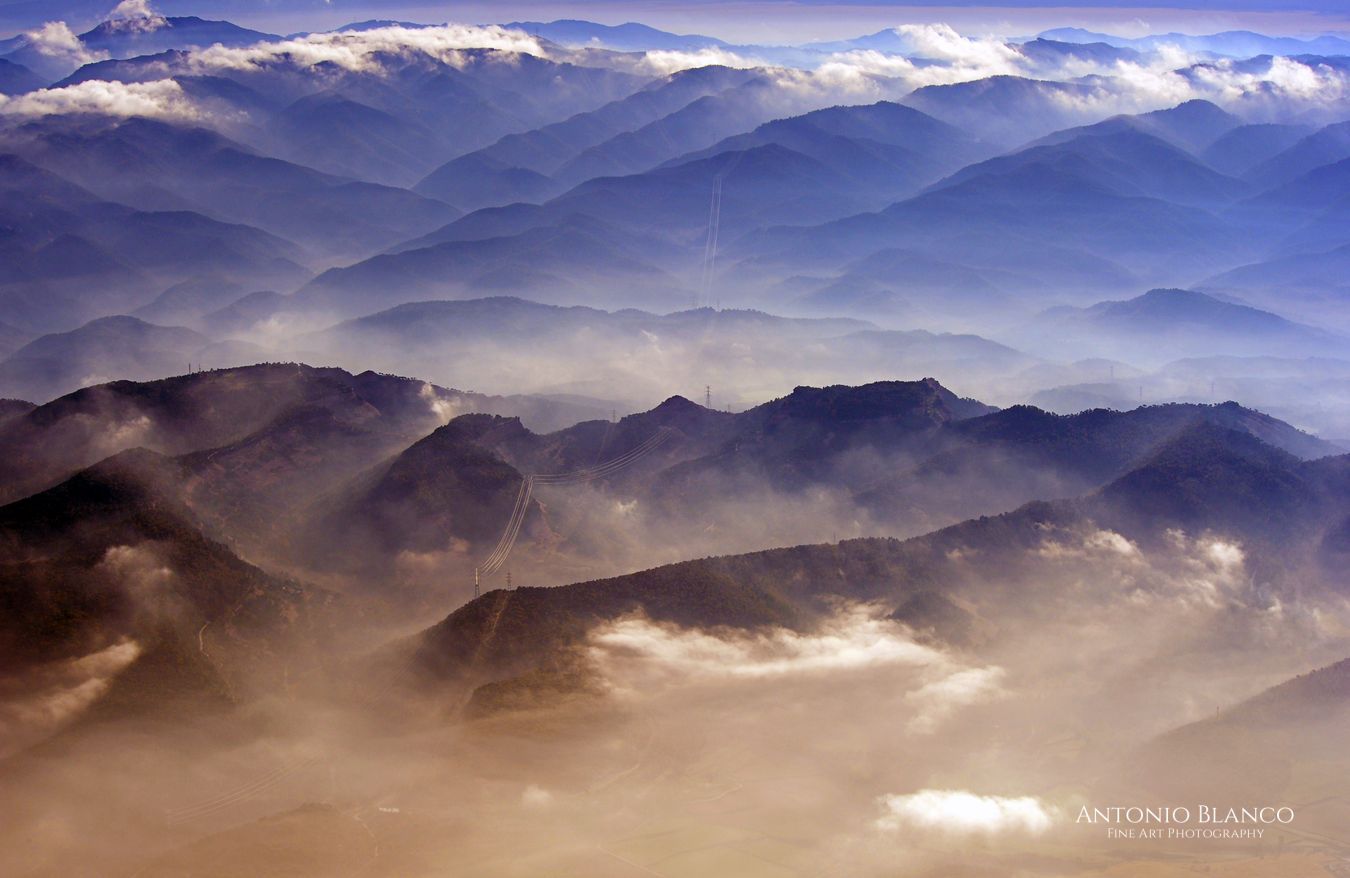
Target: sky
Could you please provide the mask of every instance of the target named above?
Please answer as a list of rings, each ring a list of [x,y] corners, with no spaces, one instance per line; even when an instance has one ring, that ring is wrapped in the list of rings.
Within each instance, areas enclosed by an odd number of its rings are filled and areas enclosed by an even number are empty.
[[[483,23],[528,19],[584,18],[610,24],[639,21],[668,30],[703,33],[739,42],[794,43],[851,37],[903,23],[944,22],[972,35],[1022,36],[1057,26],[1080,26],[1129,36],[1175,30],[1194,34],[1244,28],[1277,35],[1309,36],[1321,33],[1350,33],[1350,3],[1337,0],[1173,0],[1166,6],[1123,6],[1099,0],[1084,0],[1056,5],[1053,0],[993,0],[890,3],[876,0],[716,0],[457,0],[156,0],[155,6],[166,14],[193,14],[223,18],[274,32],[322,29],[366,18],[397,18],[425,22],[453,21]],[[83,27],[102,18],[100,6],[114,6],[114,0],[0,0],[0,30],[11,31],[62,16]]]

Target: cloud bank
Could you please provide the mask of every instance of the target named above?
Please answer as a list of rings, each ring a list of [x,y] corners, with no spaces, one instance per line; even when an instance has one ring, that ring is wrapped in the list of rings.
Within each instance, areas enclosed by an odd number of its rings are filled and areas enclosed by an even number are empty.
[[[21,117],[37,117],[53,115],[101,115],[117,117],[144,117],[185,121],[203,119],[207,113],[193,101],[175,80],[164,79],[138,83],[91,80],[60,88],[44,89],[13,97],[0,96],[0,116]]]
[[[422,28],[390,26],[359,31],[319,33],[244,47],[213,46],[191,54],[191,66],[200,72],[259,69],[274,63],[284,62],[303,67],[331,65],[350,72],[378,73],[384,71],[392,60],[422,55],[453,67],[463,67],[469,60],[468,51],[485,49],[549,58],[549,54],[538,39],[523,32],[494,26],[448,24]]]
[[[792,679],[816,681],[869,672],[899,673],[895,681],[912,713],[905,726],[912,734],[930,734],[961,708],[1002,697],[1005,671],[998,667],[973,667],[941,649],[917,642],[909,628],[885,618],[880,608],[872,605],[844,604],[809,634],[780,628],[757,632],[695,630],[655,623],[639,616],[621,619],[595,629],[590,636],[589,655],[616,693],[629,696],[657,691],[665,687]]]

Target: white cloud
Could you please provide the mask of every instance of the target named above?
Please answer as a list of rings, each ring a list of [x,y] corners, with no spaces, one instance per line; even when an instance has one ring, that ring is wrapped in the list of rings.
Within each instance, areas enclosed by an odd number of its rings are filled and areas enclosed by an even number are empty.
[[[109,18],[114,29],[126,32],[152,32],[163,27],[168,23],[166,18],[156,12],[148,0],[122,0],[111,12]]]
[[[829,105],[899,98],[919,87],[972,81],[996,75],[1014,75],[1075,82],[1076,90],[1047,92],[1085,123],[1116,113],[1145,112],[1201,97],[1254,118],[1272,119],[1350,99],[1350,75],[1331,66],[1278,57],[1265,61],[1205,61],[1175,46],[1164,46],[1138,60],[1100,61],[1072,55],[1048,66],[1039,66],[1012,45],[991,37],[965,37],[946,24],[897,26],[906,54],[860,49],[823,56],[813,69],[763,67],[764,75],[779,88],[759,99],[777,103],[765,109],[775,116],[790,115]],[[351,72],[380,73],[396,62],[426,58],[460,68],[476,64],[513,64],[521,54],[585,64],[599,64],[654,75],[713,64],[744,68],[761,67],[764,60],[718,47],[689,51],[658,50],[639,55],[599,53],[553,47],[526,33],[496,26],[449,24],[424,28],[382,27],[364,31],[319,33],[244,47],[213,46],[190,53],[185,61],[161,65],[162,83],[90,85],[35,93],[4,102],[0,114],[35,115],[65,112],[199,119],[210,115],[166,79],[177,73],[228,73],[284,63],[306,68],[327,65]],[[27,35],[33,48],[74,67],[106,56],[88,51],[65,24],[53,21]],[[147,0],[127,0],[114,11],[119,20],[138,27],[161,20]],[[468,50],[498,50],[485,58]]]
[[[590,656],[616,691],[622,694],[651,693],[665,686],[793,678],[814,679],[879,670],[897,670],[907,672],[899,687],[910,686],[903,700],[914,711],[907,728],[915,734],[930,734],[960,708],[1002,696],[1005,672],[999,667],[970,667],[940,649],[915,641],[909,628],[885,618],[876,605],[843,605],[814,631],[806,633],[779,628],[755,632],[698,630],[654,623],[639,617],[624,618],[595,629],[590,636]]]
[[[123,117],[137,116],[184,120],[201,119],[204,115],[175,81],[166,79],[140,83],[129,83],[89,80],[65,87],[40,90],[14,97],[0,96],[0,116],[32,117],[59,114],[93,114]]]
[[[615,658],[626,658],[686,678],[731,678],[752,679],[845,671],[888,665],[921,667],[945,663],[945,657],[937,650],[914,642],[903,628],[880,617],[873,608],[855,606],[843,610],[823,624],[818,632],[802,633],[780,628],[758,633],[718,633],[658,624],[636,617],[622,619],[597,629],[591,636],[592,652],[608,664]]]
[[[1210,534],[1193,538],[1180,530],[1168,530],[1165,545],[1145,556],[1136,544],[1110,529],[1082,532],[1051,530],[1035,551],[1040,558],[1067,565],[1089,565],[1093,590],[1105,595],[1113,595],[1135,606],[1171,605],[1173,609],[1208,611],[1224,607],[1247,605],[1264,609],[1269,599],[1255,588],[1246,571],[1245,554],[1240,544]]]
[[[682,70],[711,66],[721,66],[741,69],[765,66],[762,60],[746,57],[719,47],[709,47],[692,51],[670,50],[654,50],[645,52],[634,68],[636,72],[665,75]]]
[[[925,789],[911,794],[882,796],[879,803],[885,813],[874,821],[874,827],[885,832],[917,831],[959,836],[980,835],[989,836],[1016,833],[1039,836],[1053,825],[1055,812],[1033,797],[1010,797],[979,795],[967,791]]]
[[[331,64],[349,71],[380,72],[389,56],[408,57],[421,54],[454,67],[463,67],[467,62],[466,50],[485,49],[547,57],[548,53],[538,39],[523,32],[500,27],[447,24],[423,29],[391,26],[361,31],[319,33],[244,47],[213,46],[193,53],[189,62],[199,70],[244,70],[284,59],[301,67]]]
[[[74,68],[90,63],[106,59],[108,53],[89,51],[64,21],[45,22],[41,27],[25,33],[26,45],[45,57],[64,62]]]
[[[1094,557],[1111,558],[1116,555],[1121,559],[1140,560],[1142,556],[1137,546],[1121,534],[1105,529],[1091,531],[1085,535],[1071,535],[1067,542],[1051,537],[1043,541],[1036,551],[1039,556],[1050,559],[1082,559]]]
[[[195,622],[198,615],[185,606],[174,571],[163,562],[155,542],[148,542],[135,545],[109,546],[96,569],[122,588],[134,606],[138,625],[158,625],[167,620],[190,618]]]
[[[110,18],[151,18],[160,17],[153,9],[149,0],[122,0],[110,13]]]
[[[431,383],[423,382],[419,389],[419,396],[427,405],[432,415],[440,425],[448,424],[452,419],[468,410],[459,399],[441,395]]]
[[[0,699],[0,743],[0,754],[39,739],[75,719],[105,694],[115,677],[129,666],[141,653],[141,647],[133,640],[124,640],[79,658],[40,668],[27,676],[23,693]]]
[[[843,51],[826,56],[814,71],[815,79],[838,87],[857,86],[869,79],[888,78],[910,89],[972,81],[1000,74],[1075,83],[1081,87],[1073,92],[1051,91],[1053,98],[1087,118],[1100,118],[1117,113],[1135,113],[1170,107],[1191,99],[1205,99],[1235,110],[1272,116],[1298,108],[1290,104],[1317,107],[1350,98],[1350,74],[1328,65],[1276,56],[1263,64],[1233,60],[1210,61],[1174,45],[1165,45],[1137,60],[1098,61],[1082,55],[1068,55],[1055,64],[1036,63],[1009,44],[994,38],[965,37],[944,24],[904,25],[894,29],[906,46],[903,54],[866,50]]]
[[[941,61],[952,67],[975,71],[982,75],[1013,74],[1021,71],[1025,62],[1024,56],[1009,44],[994,38],[972,38],[963,36],[947,24],[914,24],[897,26],[894,30],[909,46],[911,56]]]
[[[1006,673],[1001,667],[990,667],[966,668],[943,673],[906,695],[906,700],[916,707],[918,712],[908,723],[909,731],[921,734],[934,733],[945,719],[962,707],[1002,697],[1005,693],[1001,685]]]
[[[1262,63],[1230,60],[1206,61],[1175,46],[1164,46],[1141,61],[1120,61],[1101,67],[1079,64],[1046,74],[1058,79],[1068,79],[1080,74],[1093,74],[1086,91],[1078,94],[1056,94],[1057,99],[1084,112],[1102,115],[1113,113],[1135,113],[1174,106],[1187,100],[1202,99],[1256,118],[1277,118],[1350,98],[1350,75],[1334,67],[1277,56]]]

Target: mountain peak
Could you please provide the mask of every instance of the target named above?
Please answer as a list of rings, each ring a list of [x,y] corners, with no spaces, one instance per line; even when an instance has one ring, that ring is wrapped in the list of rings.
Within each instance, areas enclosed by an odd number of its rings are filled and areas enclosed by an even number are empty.
[[[854,387],[839,385],[820,388],[805,386],[797,386],[789,396],[765,404],[759,408],[778,417],[793,419],[801,418],[834,422],[891,419],[909,420],[934,425],[990,413],[993,409],[976,401],[958,397],[932,377],[914,381],[883,381]]]
[[[1110,512],[1154,528],[1179,527],[1190,532],[1202,527],[1230,528],[1233,532],[1273,539],[1285,538],[1298,531],[1313,511],[1314,495],[1300,474],[1298,457],[1268,444],[1250,433],[1206,420],[1198,420],[1161,445],[1145,463],[1105,487],[1098,496],[1109,504]]]
[[[650,411],[653,413],[678,413],[696,410],[702,407],[683,396],[677,394],[668,398]]]
[[[1227,301],[1199,291],[1171,288],[1156,288],[1132,299],[1101,302],[1087,309],[1086,313],[1094,317],[1112,319],[1181,321],[1211,324],[1258,324],[1272,326],[1295,326],[1281,316],[1243,304]]]

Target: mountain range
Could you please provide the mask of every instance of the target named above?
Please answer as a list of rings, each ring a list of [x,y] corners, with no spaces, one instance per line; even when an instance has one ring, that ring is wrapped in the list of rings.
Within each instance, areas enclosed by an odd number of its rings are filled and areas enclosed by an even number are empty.
[[[664,10],[665,31],[610,9],[604,19],[426,24],[423,10],[357,0],[0,1],[0,166],[0,809],[0,845],[15,876],[858,875],[1322,874],[1343,855],[1350,508],[1350,97],[1350,46],[1339,35],[1286,37],[1236,30],[1256,19],[1207,10],[1210,36],[1055,28],[1033,37],[927,22],[863,25],[867,11],[765,5],[728,36],[740,9]],[[1123,840],[1072,820],[1085,803],[1287,804],[1298,816],[1255,839]],[[784,46],[779,11],[839,39]]]

